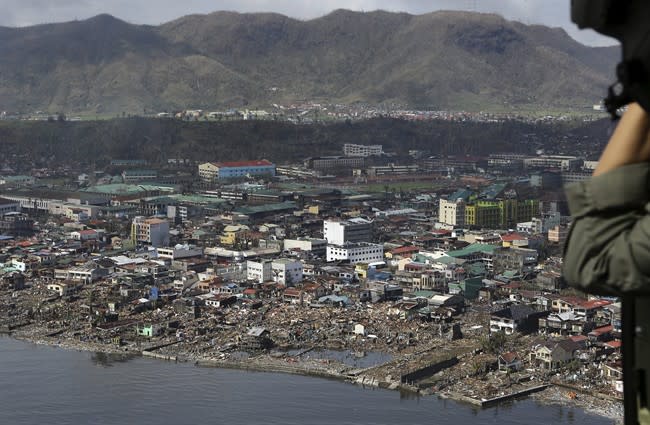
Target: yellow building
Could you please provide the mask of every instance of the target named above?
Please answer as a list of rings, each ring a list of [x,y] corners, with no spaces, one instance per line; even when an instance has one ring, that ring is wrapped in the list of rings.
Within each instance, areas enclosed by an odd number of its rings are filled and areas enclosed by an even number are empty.
[[[535,200],[521,200],[510,199],[506,200],[486,201],[477,201],[465,207],[465,221],[466,225],[474,226],[484,228],[501,228],[512,227],[519,222],[529,221],[538,214],[538,202]]]
[[[250,230],[248,226],[244,225],[227,225],[223,230],[223,234],[219,236],[221,245],[232,246],[236,243],[239,237],[243,235]]]
[[[202,181],[208,182],[212,182],[218,179],[219,175],[219,166],[217,163],[207,162],[198,166],[199,175]]]
[[[367,279],[368,270],[369,266],[367,263],[357,263],[355,267],[355,272],[359,278],[363,279]]]
[[[503,227],[504,220],[503,205],[503,201],[477,201],[477,217],[476,219],[477,223],[480,227],[493,228],[498,228]]]
[[[465,209],[465,225],[468,226],[477,226],[476,222],[476,218],[477,206],[475,205],[467,205]]]
[[[231,246],[235,244],[236,240],[236,233],[226,233],[224,234],[219,236],[220,245],[229,246]]]

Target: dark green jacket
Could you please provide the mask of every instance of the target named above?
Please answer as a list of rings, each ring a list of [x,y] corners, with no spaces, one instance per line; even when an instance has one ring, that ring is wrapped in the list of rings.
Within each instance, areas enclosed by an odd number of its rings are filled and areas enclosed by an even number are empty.
[[[637,327],[635,342],[635,365],[638,390],[639,418],[640,424],[650,424],[650,414],[648,410],[650,386],[650,291],[650,163],[642,163],[622,167],[582,182],[566,186],[567,199],[573,219],[565,249],[563,260],[564,277],[569,284],[590,293],[605,295],[634,295]]]

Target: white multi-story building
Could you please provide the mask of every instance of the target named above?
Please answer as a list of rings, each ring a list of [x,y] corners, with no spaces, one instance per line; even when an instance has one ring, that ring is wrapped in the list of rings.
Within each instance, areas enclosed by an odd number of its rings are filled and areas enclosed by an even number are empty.
[[[253,281],[261,283],[272,280],[272,267],[271,269],[272,261],[268,260],[256,261],[248,260],[246,264],[247,266],[247,280]]]
[[[13,201],[19,203],[21,209],[35,210],[42,211],[49,211],[49,207],[51,202],[62,202],[62,201],[45,198],[36,198],[21,196],[17,196],[6,193],[1,197],[6,200]]]
[[[134,218],[131,229],[131,237],[134,242],[143,242],[151,245],[155,247],[159,247],[168,246],[170,241],[169,228],[169,224],[166,220],[154,218],[147,218],[140,216]]]
[[[156,250],[158,258],[172,260],[183,258],[199,257],[203,256],[203,248],[190,245],[177,245],[174,247],[167,248],[159,247]]]
[[[95,205],[84,205],[67,202],[53,201],[49,201],[48,212],[53,215],[64,216],[71,219],[75,219],[80,216],[90,218],[94,218],[98,215],[100,208]]]
[[[349,242],[370,242],[372,237],[372,221],[357,217],[347,220],[324,220],[323,227],[323,234],[328,244],[342,245]]]
[[[565,171],[573,171],[578,169],[583,165],[583,160],[574,156],[546,155],[541,155],[541,156],[525,158],[524,161],[524,166],[527,168],[556,168]]]
[[[382,262],[384,259],[383,245],[379,244],[375,244],[364,242],[359,243],[350,243],[338,245],[328,245],[327,248],[326,261],[330,262],[335,261],[348,261],[352,264],[363,263],[371,263]]]
[[[12,200],[11,200],[4,198],[0,198],[0,216],[10,212],[20,212],[21,207],[20,206],[19,202]]]
[[[309,238],[301,238],[297,239],[283,239],[284,249],[288,251],[298,249],[302,251],[308,251],[318,255],[324,254],[326,251],[327,242],[325,239]]]
[[[527,222],[517,223],[517,232],[522,232],[532,234],[544,234],[548,232],[553,228],[561,224],[561,216],[559,212],[554,212],[552,213],[544,214],[540,217],[533,217],[531,221]]]
[[[93,282],[108,274],[107,270],[98,268],[91,264],[84,265],[70,268],[58,268],[54,270],[54,278],[58,280],[75,281],[80,281],[88,283]]]
[[[439,208],[439,216],[438,221],[445,224],[453,226],[459,226],[461,227],[465,225],[465,211],[466,203],[462,199],[454,200],[450,200],[440,199]]]
[[[390,165],[368,167],[367,172],[368,176],[395,175],[399,175],[415,173],[419,171],[419,165],[400,165],[388,164]]]
[[[60,297],[71,295],[79,290],[83,287],[83,283],[81,282],[67,281],[69,282],[52,282],[47,285],[47,289],[58,293]]]
[[[569,184],[582,181],[589,180],[592,176],[592,171],[579,171],[571,172],[565,171],[567,172],[562,172],[561,176],[563,185]]]
[[[288,286],[292,286],[303,281],[303,267],[301,262],[299,261],[288,259],[278,259],[272,261],[271,266],[272,278],[275,282],[287,285]]]
[[[488,167],[501,168],[516,169],[520,169],[523,167],[525,156],[520,154],[490,154],[487,163]]]
[[[344,144],[343,148],[343,152],[345,156],[361,157],[366,157],[375,155],[379,156],[383,154],[383,145],[366,145],[348,144]]]

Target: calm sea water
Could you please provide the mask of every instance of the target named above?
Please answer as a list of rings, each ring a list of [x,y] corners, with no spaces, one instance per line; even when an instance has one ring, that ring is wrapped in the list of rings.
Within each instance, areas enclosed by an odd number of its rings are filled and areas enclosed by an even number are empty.
[[[65,424],[150,424],[155,425],[178,424],[336,424],[345,425],[378,424],[394,425],[399,424],[496,424],[500,425],[517,424],[613,424],[610,420],[586,414],[582,410],[556,406],[544,406],[526,399],[483,410],[434,397],[405,397],[394,391],[370,389],[331,380],[282,374],[201,368],[186,363],[178,364],[140,358],[123,361],[116,361],[103,355],[39,346],[0,336],[0,424],[22,425]]]

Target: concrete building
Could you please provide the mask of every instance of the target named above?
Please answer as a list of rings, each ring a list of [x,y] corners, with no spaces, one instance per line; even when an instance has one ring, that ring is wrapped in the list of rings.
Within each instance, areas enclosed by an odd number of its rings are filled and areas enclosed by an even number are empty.
[[[12,176],[0,176],[0,185],[5,185],[17,187],[24,186],[30,186],[35,184],[36,178],[32,176],[20,175],[14,175]]]
[[[3,215],[7,213],[14,212],[20,212],[20,203],[14,200],[10,200],[5,198],[0,198],[0,215]]]
[[[369,167],[366,171],[367,175],[372,177],[376,176],[387,175],[397,175],[410,174],[419,172],[419,165],[398,165],[390,164],[383,166],[377,166]]]
[[[364,242],[358,243],[349,243],[338,245],[328,245],[327,248],[326,261],[330,262],[335,261],[348,261],[352,264],[362,263],[372,263],[383,262],[384,256],[383,245]]]
[[[512,247],[506,248],[499,248],[494,251],[493,265],[495,274],[500,274],[506,271],[514,271],[523,276],[533,273],[538,263],[538,252],[532,249]]]
[[[591,178],[593,173],[590,171],[579,171],[567,172],[569,171],[561,173],[562,180],[562,184],[564,185],[577,182],[588,180]]]
[[[548,238],[549,242],[555,242],[553,243],[563,244],[566,240],[568,236],[568,229],[566,226],[558,225],[548,230]]]
[[[21,209],[44,212],[42,211],[49,211],[49,206],[51,202],[55,202],[56,201],[51,199],[45,198],[41,198],[26,196],[17,196],[6,193],[2,197],[2,198],[9,201],[17,202],[20,206]]]
[[[372,235],[372,221],[357,217],[346,220],[324,220],[323,225],[323,235],[328,244],[342,245],[349,242],[367,242],[371,241]]]
[[[483,160],[477,157],[461,156],[458,157],[446,156],[440,157],[430,157],[419,161],[420,168],[424,171],[435,172],[439,173],[444,172],[451,174],[459,172],[469,172],[476,171],[476,169],[480,167]]]
[[[532,174],[530,178],[530,185],[533,187],[537,187],[548,190],[551,189],[559,189],[562,185],[563,173],[556,172],[550,171],[543,171]]]
[[[487,161],[487,167],[494,168],[506,170],[519,170],[523,168],[525,156],[520,154],[490,154]]]
[[[561,224],[561,214],[558,212],[554,212],[552,213],[544,214],[540,217],[533,218],[533,223],[535,224],[533,228],[533,233],[541,234],[547,233],[553,228]]]
[[[80,282],[89,283],[94,282],[107,275],[109,270],[98,267],[92,263],[69,268],[54,268],[54,278],[57,280],[63,280],[67,282]]]
[[[438,221],[448,225],[461,227],[465,226],[465,215],[466,203],[462,199],[452,200],[440,199],[439,206],[439,214]]]
[[[303,267],[301,262],[299,261],[288,259],[278,259],[272,261],[271,266],[272,279],[278,283],[284,284],[287,286],[293,286],[303,281]]]
[[[247,280],[254,281],[258,283],[263,283],[263,282],[272,280],[272,261],[268,260],[256,261],[248,260],[246,264],[247,266]]]
[[[343,152],[345,156],[356,157],[366,157],[375,155],[379,156],[383,154],[383,145],[366,145],[348,144],[344,144],[343,148]]]
[[[170,238],[169,231],[169,224],[166,220],[155,218],[147,218],[139,216],[134,218],[131,229],[131,239],[136,243],[145,243],[157,247],[161,247],[168,246]]]
[[[583,160],[579,158],[572,156],[548,155],[541,155],[541,156],[525,158],[523,161],[526,168],[552,168],[559,169],[563,171],[572,171],[577,170],[583,165]]]
[[[312,253],[316,255],[322,255],[326,253],[327,240],[323,239],[311,238],[300,238],[298,239],[284,239],[284,250],[288,251],[293,250],[307,251]]]
[[[97,217],[101,207],[95,205],[79,204],[68,202],[54,201],[50,201],[48,205],[48,212],[53,215],[62,216],[78,221],[86,219],[91,219]]]
[[[218,174],[219,168],[217,163],[206,162],[208,163],[199,164],[198,168],[200,179],[205,182],[215,182],[218,178]]]
[[[362,168],[364,164],[364,157],[324,156],[322,157],[318,157],[310,158],[305,161],[305,166],[308,168],[319,171],[327,171],[343,169]]]
[[[240,178],[250,176],[275,176],[276,169],[274,164],[266,160],[260,160],[256,161],[244,161],[234,162],[212,163],[210,162],[198,165],[200,179],[207,182],[213,182],[218,180],[234,178]]]
[[[535,200],[527,200],[505,199],[506,200],[482,201],[477,201],[471,204],[465,206],[465,216],[464,225],[485,228],[508,228],[515,227],[517,223],[531,221],[533,217],[539,213],[539,202]],[[454,211],[449,207],[450,213]]]
[[[156,170],[138,169],[130,169],[128,170],[124,170],[121,175],[124,183],[132,183],[149,180],[155,180],[158,178],[158,174]]]
[[[507,335],[511,335],[517,332],[524,333],[528,333],[536,331],[538,326],[539,317],[547,314],[547,312],[537,312],[531,307],[527,305],[519,305],[515,304],[500,310],[491,313],[490,320],[490,333],[503,332]]]
[[[551,213],[543,214],[539,217],[533,217],[530,221],[517,223],[517,232],[522,232],[532,234],[546,234],[550,229],[561,224],[561,216],[559,212],[555,212]]]
[[[66,282],[53,282],[48,284],[47,287],[48,290],[53,291],[57,293],[62,297],[70,295],[80,290],[83,286],[83,282],[74,282],[68,281]]]
[[[182,258],[201,257],[203,256],[203,248],[190,245],[177,245],[174,247],[166,248],[160,247],[156,248],[158,258],[170,260],[174,260]]]
[[[8,212],[0,215],[0,234],[15,236],[28,236],[33,234],[34,221],[26,214],[18,212]]]
[[[84,241],[95,240],[99,239],[101,233],[93,229],[87,229],[83,230],[74,231],[70,232],[70,238],[74,240]]]

